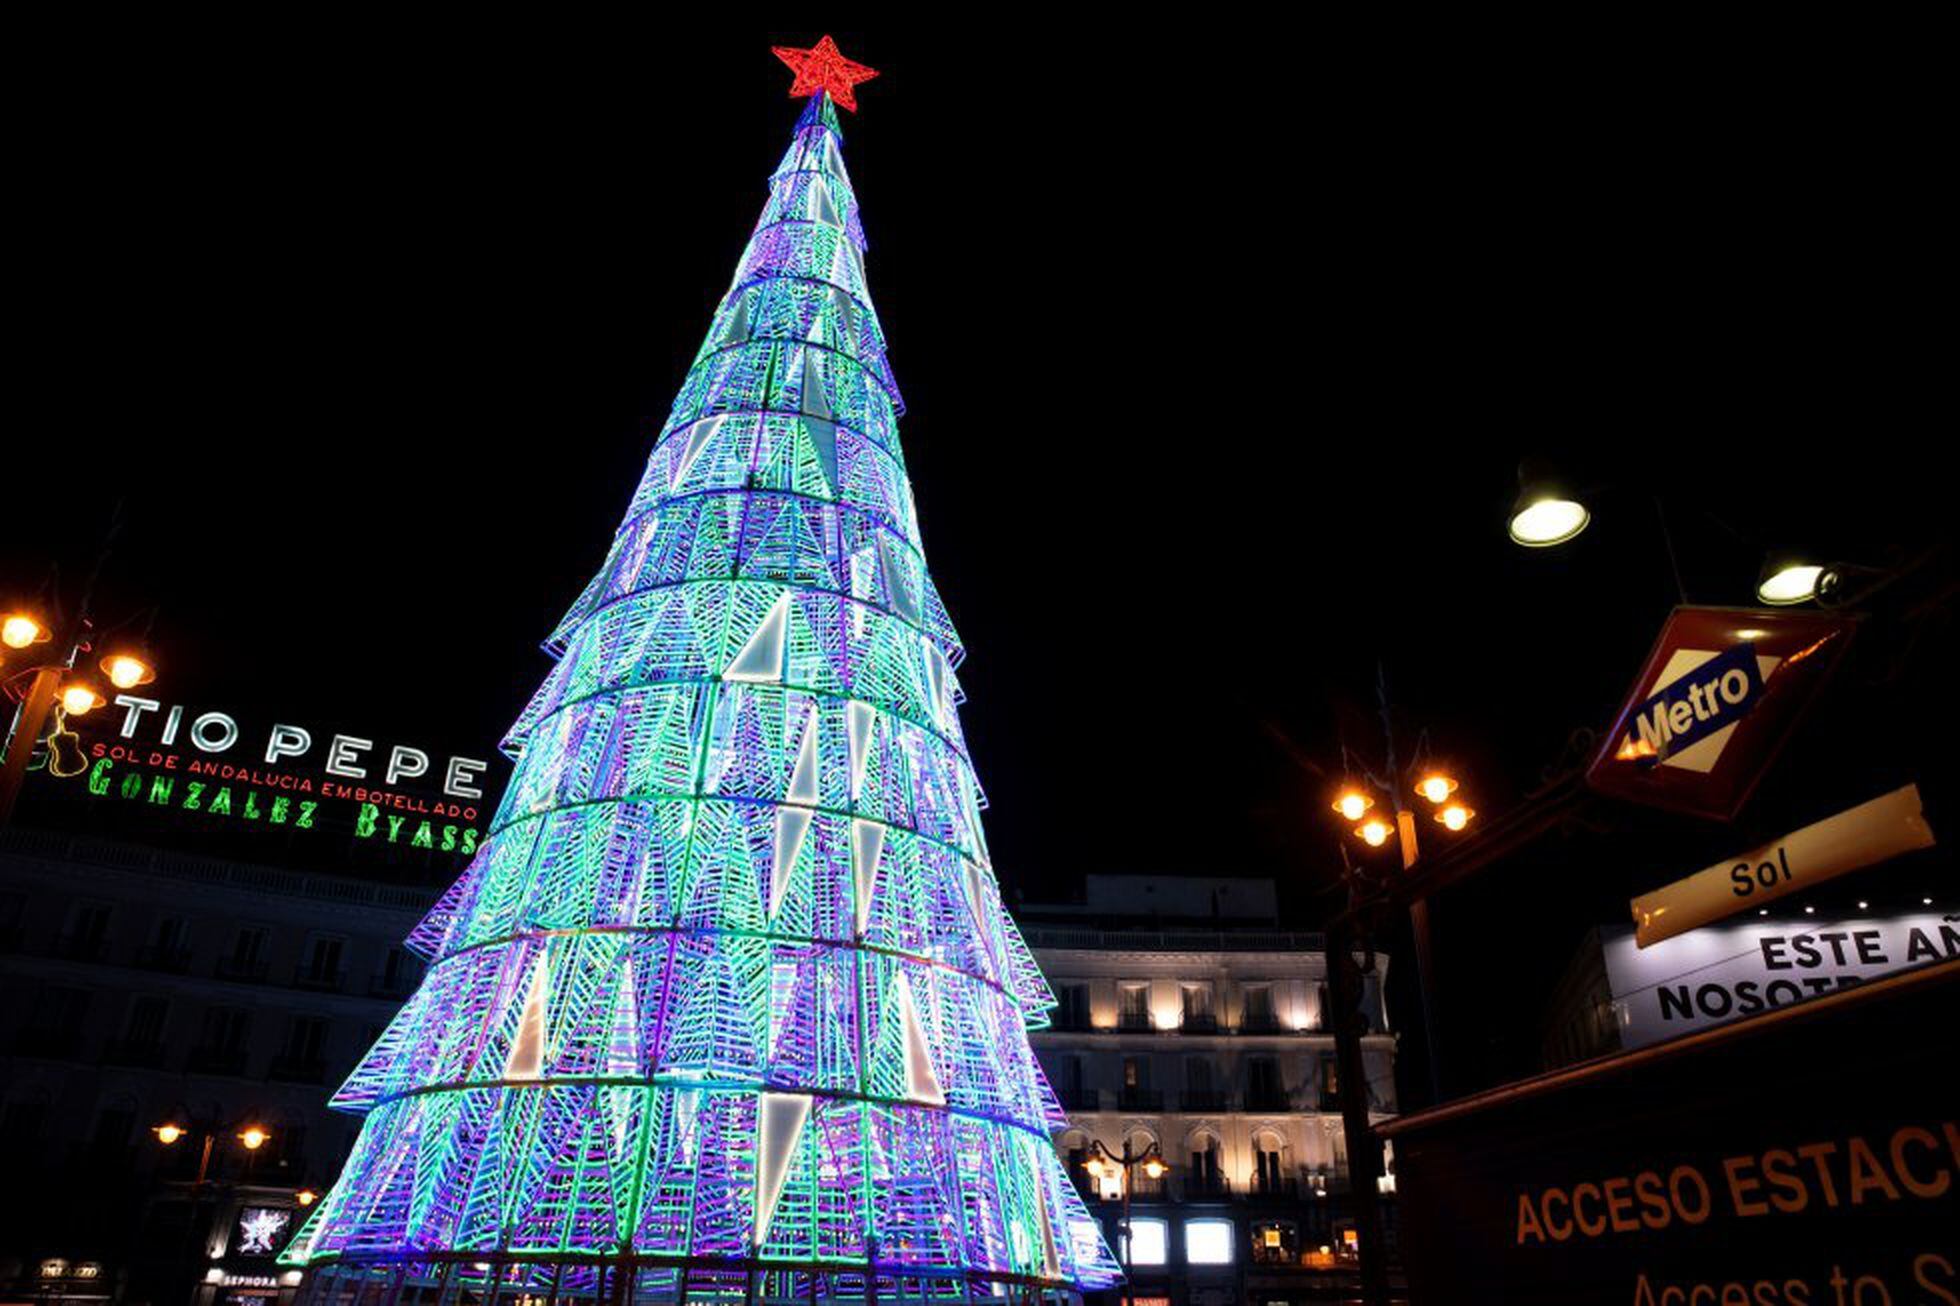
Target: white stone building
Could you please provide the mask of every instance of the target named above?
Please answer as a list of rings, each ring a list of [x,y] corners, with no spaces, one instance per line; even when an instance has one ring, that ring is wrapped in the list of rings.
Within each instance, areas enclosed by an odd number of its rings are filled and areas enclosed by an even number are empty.
[[[1093,1142],[1116,1154],[1157,1146],[1167,1169],[1159,1179],[1132,1170],[1133,1267],[1136,1292],[1175,1303],[1299,1301],[1303,1278],[1339,1275],[1348,1264],[1347,1166],[1332,1032],[1326,1022],[1325,960],[1321,935],[1280,931],[1271,881],[1091,875],[1081,904],[1016,906],[1015,913],[1059,1002],[1052,1028],[1034,1034],[1034,1047],[1073,1121],[1056,1142],[1115,1245],[1124,1182],[1113,1168],[1092,1174]],[[1380,996],[1386,957],[1366,980],[1364,1050],[1371,1114],[1380,1119],[1395,1110],[1393,1037]]]

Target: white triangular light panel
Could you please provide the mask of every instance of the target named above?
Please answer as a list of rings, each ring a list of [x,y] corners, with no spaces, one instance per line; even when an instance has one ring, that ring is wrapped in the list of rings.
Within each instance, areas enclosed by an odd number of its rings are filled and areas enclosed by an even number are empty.
[[[854,818],[852,825],[853,865],[855,896],[856,926],[859,935],[863,935],[868,928],[876,879],[885,839],[886,827],[882,822]]]
[[[900,1007],[904,1042],[903,1049],[907,1085],[906,1094],[908,1100],[931,1105],[944,1105],[946,1099],[932,1066],[930,1050],[910,986],[905,975],[901,972],[894,981]]]
[[[702,451],[723,423],[725,415],[718,415],[693,424],[671,482],[671,488],[677,488],[685,479]]]
[[[906,583],[906,573],[893,546],[886,535],[880,534],[878,538],[880,557],[884,573],[886,600],[891,609],[910,621],[917,621],[919,615],[909,587]]]
[[[780,907],[796,862],[808,833],[813,814],[808,808],[786,807],[777,809],[775,837],[769,893],[768,912],[772,919]]]
[[[502,1075],[504,1080],[534,1080],[541,1077],[546,1028],[546,1005],[548,988],[544,955],[540,954],[532,969],[523,1011]]]
[[[779,683],[782,679],[790,594],[786,589],[778,598],[747,643],[723,672],[722,679],[754,683]]]
[[[812,821],[812,812],[801,807],[784,806],[778,809],[769,896],[768,913],[773,918],[778,910]],[[786,803],[815,805],[820,795],[819,782],[818,713],[813,704],[807,715],[797,761],[790,780]]]
[[[807,715],[797,760],[789,786],[787,798],[788,802],[815,805],[819,798],[818,712],[813,703]]]
[[[811,193],[810,216],[814,222],[841,229],[842,223],[834,205],[827,179],[820,174],[811,179],[810,187]]]
[[[999,963],[994,954],[992,933],[988,927],[986,888],[986,871],[976,862],[967,859],[964,863],[968,901],[975,928],[975,936],[981,952],[997,978],[999,974]]]
[[[760,1096],[755,1201],[754,1243],[758,1248],[764,1244],[796,1150],[811,1109],[812,1100],[807,1094],[765,1093]]]
[[[1030,1148],[1023,1147],[1023,1155],[1030,1172],[1030,1180],[1037,1210],[1043,1258],[1043,1276],[1052,1279],[1060,1277],[1060,1267],[1049,1209],[1048,1196],[1040,1161]]]
[[[816,359],[817,350],[806,345],[804,349],[801,406],[802,414],[830,420],[833,414]]]
[[[876,715],[876,711],[871,705],[854,700],[847,705],[847,727],[849,758],[849,791],[851,802],[856,802],[863,783]]]

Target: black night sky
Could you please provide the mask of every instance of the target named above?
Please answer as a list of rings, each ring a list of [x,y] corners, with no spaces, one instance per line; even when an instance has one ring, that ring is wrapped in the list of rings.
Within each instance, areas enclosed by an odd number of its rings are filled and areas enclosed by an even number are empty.
[[[1951,475],[1928,446],[1951,438],[1914,393],[1933,363],[1925,256],[1938,184],[1907,124],[1927,119],[1909,77],[1877,86],[1821,81],[1764,37],[1700,51],[1549,33],[1388,32],[1031,30],[1005,22],[953,35],[832,28],[846,53],[878,67],[845,146],[873,244],[867,265],[909,411],[903,428],[931,564],[968,646],[966,712],[1001,877],[1033,900],[1064,894],[1089,870],[1327,877],[1326,787],[1343,739],[1369,748],[1375,669],[1492,813],[1518,800],[1576,725],[1604,725],[1676,597],[1658,495],[1691,600],[1747,602],[1765,548],[1788,543],[1884,565],[1950,530]],[[311,28],[68,32],[16,52],[9,209],[15,400],[0,477],[0,595],[32,594],[55,560],[73,586],[120,495],[127,517],[97,600],[112,619],[153,602],[166,699],[248,709],[485,756],[549,665],[536,646],[595,569],[762,202],[797,111],[770,43],[810,44],[821,28],[688,31],[514,25],[480,13],[466,30]],[[1596,524],[1569,550],[1527,554],[1502,529],[1522,454],[1549,456],[1595,492]]]

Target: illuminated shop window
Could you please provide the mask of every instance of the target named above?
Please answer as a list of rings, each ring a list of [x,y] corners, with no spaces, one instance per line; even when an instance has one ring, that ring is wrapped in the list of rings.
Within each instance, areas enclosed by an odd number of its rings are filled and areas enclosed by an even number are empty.
[[[1290,1264],[1298,1262],[1300,1244],[1297,1225],[1291,1221],[1268,1221],[1255,1224],[1252,1233],[1252,1259],[1257,1263]]]
[[[1167,1263],[1168,1243],[1168,1226],[1165,1220],[1146,1218],[1133,1218],[1131,1222],[1131,1244],[1128,1263],[1137,1266],[1160,1266]]]
[[[1233,1260],[1234,1226],[1230,1220],[1222,1219],[1189,1220],[1185,1225],[1186,1261],[1194,1265],[1220,1265],[1231,1264]]]

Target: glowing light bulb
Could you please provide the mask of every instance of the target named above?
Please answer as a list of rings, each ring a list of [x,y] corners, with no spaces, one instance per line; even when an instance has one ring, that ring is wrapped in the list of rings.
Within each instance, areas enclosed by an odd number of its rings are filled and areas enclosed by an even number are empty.
[[[1166,1165],[1159,1159],[1153,1157],[1144,1163],[1143,1169],[1147,1177],[1154,1180],[1162,1177],[1167,1171]]]
[[[104,701],[93,689],[84,684],[75,684],[63,688],[61,692],[61,703],[66,712],[72,716],[84,715]]]
[[[120,689],[135,688],[154,679],[154,674],[148,664],[140,658],[129,654],[116,654],[104,659],[102,667],[113,685]]]
[[[1456,790],[1457,784],[1453,779],[1439,773],[1433,773],[1421,780],[1417,787],[1418,793],[1429,802],[1436,804],[1442,803]]]
[[[270,1140],[270,1134],[261,1127],[254,1125],[246,1128],[237,1134],[237,1138],[248,1151],[255,1151]]]
[[[1382,847],[1393,834],[1393,826],[1378,818],[1368,821],[1356,828],[1355,833],[1370,847]]]
[[[1590,521],[1590,514],[1584,505],[1574,500],[1558,498],[1543,498],[1524,506],[1512,516],[1509,527],[1510,535],[1514,542],[1527,547],[1549,547],[1566,542],[1582,532]]]
[[[184,1128],[175,1124],[167,1124],[153,1128],[153,1132],[161,1143],[167,1146],[179,1141],[187,1132]]]
[[[0,642],[11,648],[22,649],[47,638],[49,634],[36,619],[23,613],[13,613],[0,620]]]
[[[1769,605],[1784,606],[1802,603],[1816,596],[1824,568],[1814,564],[1797,563],[1780,567],[1762,579],[1757,592],[1759,600]]]
[[[1358,820],[1374,804],[1370,797],[1358,789],[1349,788],[1342,791],[1333,804],[1334,810],[1347,820]]]
[[[1452,832],[1459,832],[1465,829],[1474,815],[1474,811],[1459,803],[1451,803],[1436,814],[1436,819]]]
[[[301,1207],[310,1207],[318,1198],[318,1194],[309,1188],[299,1190],[295,1195],[297,1201]]]

